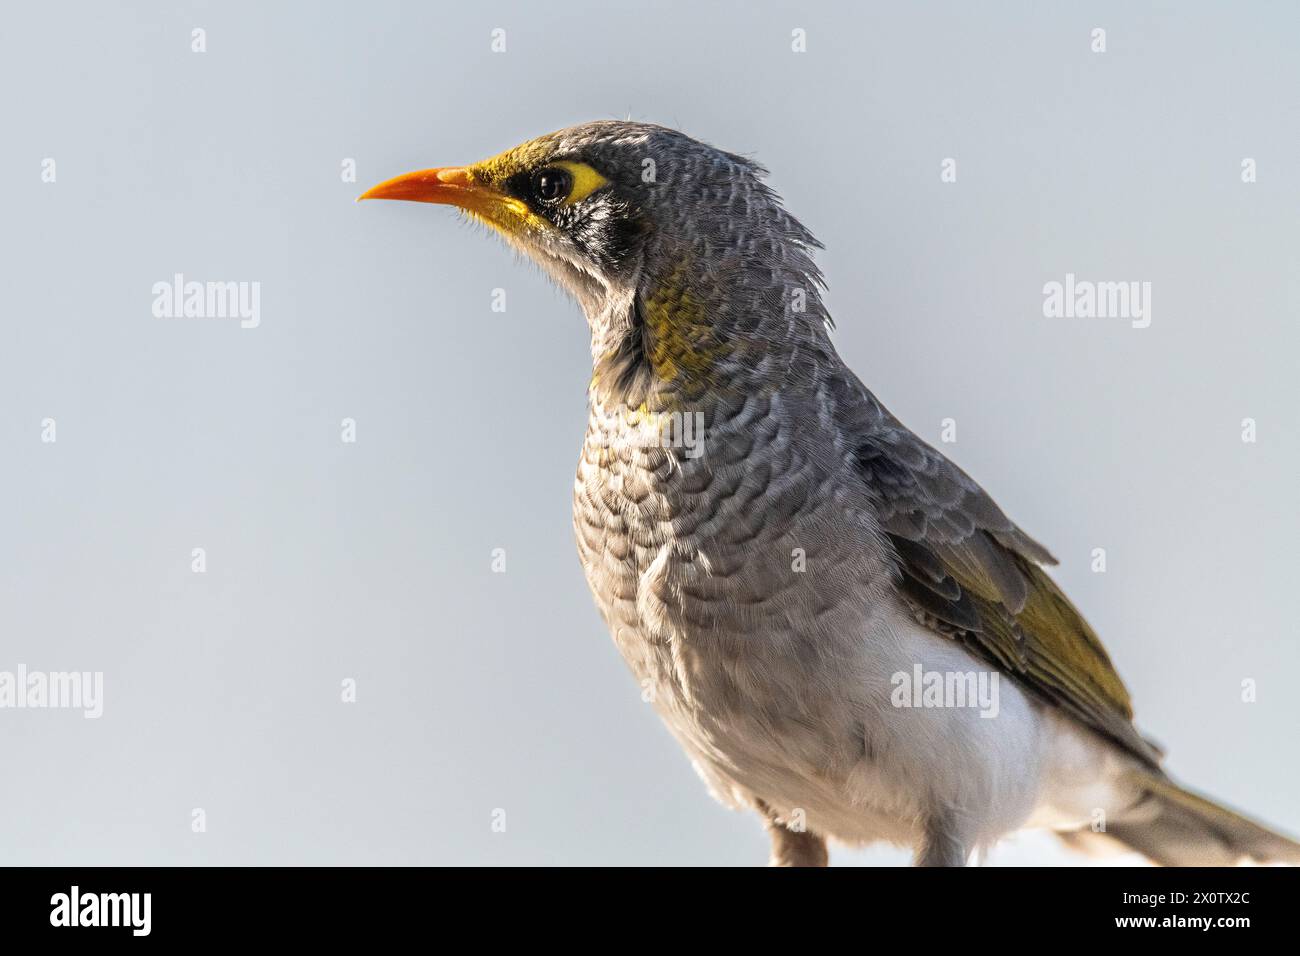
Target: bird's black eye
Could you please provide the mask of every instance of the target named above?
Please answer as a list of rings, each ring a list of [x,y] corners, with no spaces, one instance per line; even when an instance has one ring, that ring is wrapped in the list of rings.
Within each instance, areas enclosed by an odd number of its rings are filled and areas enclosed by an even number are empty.
[[[553,204],[563,201],[572,192],[573,182],[573,177],[568,171],[557,167],[548,167],[537,172],[533,178],[533,191],[538,200],[547,204]]]

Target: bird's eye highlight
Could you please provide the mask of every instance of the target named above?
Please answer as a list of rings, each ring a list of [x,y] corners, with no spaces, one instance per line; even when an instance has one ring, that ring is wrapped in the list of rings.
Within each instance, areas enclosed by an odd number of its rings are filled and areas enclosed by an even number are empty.
[[[557,167],[547,167],[536,173],[533,180],[533,192],[540,201],[547,204],[557,204],[567,198],[572,191],[573,183],[573,177],[571,173],[564,169]]]

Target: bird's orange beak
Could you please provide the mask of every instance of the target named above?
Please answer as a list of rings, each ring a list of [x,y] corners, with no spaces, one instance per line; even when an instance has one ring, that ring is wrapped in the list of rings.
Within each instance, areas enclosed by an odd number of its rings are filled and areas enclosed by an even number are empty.
[[[470,167],[444,167],[411,172],[380,183],[360,196],[357,200],[378,199],[403,200],[456,206],[471,216],[498,229],[511,237],[523,232],[546,228],[546,223],[531,212],[526,203],[491,186]]]
[[[443,167],[407,173],[388,180],[377,185],[358,197],[358,201],[372,199],[402,200],[453,205],[472,210],[495,198],[490,190],[475,183],[466,167]]]

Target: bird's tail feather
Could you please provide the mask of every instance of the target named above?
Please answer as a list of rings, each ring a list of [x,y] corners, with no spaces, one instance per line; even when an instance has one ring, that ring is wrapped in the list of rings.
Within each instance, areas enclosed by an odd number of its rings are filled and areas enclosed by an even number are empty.
[[[1260,863],[1281,863],[1300,864],[1300,844],[1208,799],[1181,787],[1161,774],[1136,770],[1135,783],[1141,788],[1142,798],[1117,818],[1108,822],[1105,835],[1125,844],[1161,866],[1233,866],[1247,859]]]

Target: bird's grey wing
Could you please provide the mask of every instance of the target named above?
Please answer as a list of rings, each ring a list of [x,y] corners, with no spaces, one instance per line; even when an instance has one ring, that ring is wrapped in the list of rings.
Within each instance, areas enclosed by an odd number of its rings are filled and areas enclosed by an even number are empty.
[[[1160,753],[1133,728],[1130,697],[1098,637],[1040,565],[1057,563],[1048,551],[1018,528],[972,478],[901,424],[848,372],[837,385],[839,420],[856,465],[875,502],[880,524],[895,552],[899,587],[919,619],[937,632],[959,641],[1043,700],[1062,709],[1150,765],[1158,763]]]

